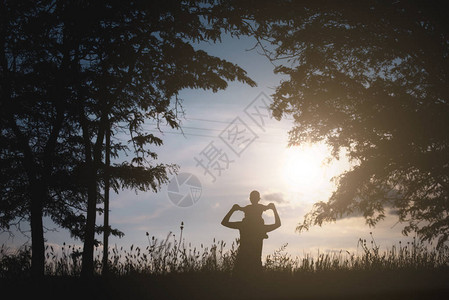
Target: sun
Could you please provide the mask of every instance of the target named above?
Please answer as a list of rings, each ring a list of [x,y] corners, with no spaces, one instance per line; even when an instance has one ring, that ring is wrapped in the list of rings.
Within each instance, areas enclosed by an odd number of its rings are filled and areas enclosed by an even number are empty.
[[[300,146],[287,148],[284,153],[283,160],[282,175],[284,182],[290,187],[288,188],[298,189],[304,192],[311,191],[318,189],[327,181],[327,167],[326,160],[329,156],[329,151],[325,144],[308,144]]]
[[[280,183],[288,201],[292,205],[298,205],[304,207],[308,207],[320,201],[327,201],[337,187],[338,181],[333,180],[353,166],[346,157],[346,153],[343,149],[339,154],[339,159],[332,158],[330,147],[323,143],[317,143],[313,144],[304,144],[300,146],[285,148],[279,165],[279,172]]]

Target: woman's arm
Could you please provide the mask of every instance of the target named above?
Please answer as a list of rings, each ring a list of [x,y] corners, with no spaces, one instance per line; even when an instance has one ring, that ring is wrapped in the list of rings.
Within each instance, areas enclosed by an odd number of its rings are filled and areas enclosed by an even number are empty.
[[[273,210],[275,218],[275,222],[274,224],[266,225],[265,224],[265,228],[264,226],[266,232],[269,232],[274,230],[280,227],[281,225],[281,223],[279,215],[275,206],[273,203],[271,203],[267,205],[267,207]]]
[[[231,222],[229,221],[231,216],[235,211],[240,210],[241,210],[241,207],[239,205],[235,204],[225,216],[222,221],[221,224],[226,227],[234,229],[239,229],[240,227],[241,222]]]

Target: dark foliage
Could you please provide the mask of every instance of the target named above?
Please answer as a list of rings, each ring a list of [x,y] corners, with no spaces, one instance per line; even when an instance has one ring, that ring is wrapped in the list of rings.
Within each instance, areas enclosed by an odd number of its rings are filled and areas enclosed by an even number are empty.
[[[93,253],[97,206],[102,199],[99,193],[104,183],[104,173],[108,171],[113,189],[129,188],[157,191],[162,183],[166,182],[168,173],[177,170],[173,165],[156,163],[157,155],[155,149],[164,141],[144,131],[144,124],[148,119],[167,123],[173,128],[178,128],[179,91],[186,88],[218,90],[226,88],[228,80],[237,80],[254,86],[255,84],[240,67],[193,48],[192,43],[203,41],[217,42],[224,31],[231,29],[231,25],[213,9],[214,1],[20,1],[0,1],[0,21],[1,167],[0,225],[6,230],[14,222],[27,221],[31,223],[34,265],[38,275],[43,273],[44,240],[41,217],[48,216],[85,242],[83,265],[86,274],[93,273]],[[111,155],[120,161],[106,170],[103,163],[105,134],[111,130]],[[130,137],[129,142],[122,142],[116,137],[121,134]],[[123,153],[130,154],[129,162]]]
[[[289,76],[277,88],[274,94],[273,112],[278,119],[291,114],[296,124],[290,132],[290,144],[324,141],[332,147],[335,159],[343,148],[354,164],[353,168],[338,178],[338,188],[328,200],[317,203],[298,228],[299,232],[311,226],[333,221],[347,214],[361,212],[371,227],[383,219],[390,208],[405,225],[404,234],[416,231],[423,240],[439,239],[440,245],[449,239],[449,117],[448,89],[449,85],[449,25],[446,14],[448,7],[446,1],[321,1],[280,1],[276,10],[259,10],[254,14],[255,22],[253,31],[266,55],[277,65],[276,72]]]

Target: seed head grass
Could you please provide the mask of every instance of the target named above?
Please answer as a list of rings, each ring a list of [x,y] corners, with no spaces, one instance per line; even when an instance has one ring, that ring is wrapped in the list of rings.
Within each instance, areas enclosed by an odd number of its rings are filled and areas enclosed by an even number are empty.
[[[437,248],[429,244],[425,244],[414,239],[410,242],[404,243],[400,242],[388,249],[381,251],[371,234],[371,241],[359,238],[357,246],[359,250],[357,254],[344,250],[336,252],[312,254],[308,253],[300,257],[292,257],[287,250],[288,244],[283,245],[272,253],[266,256],[264,260],[264,269],[267,273],[272,272],[288,274],[329,272],[336,271],[389,271],[426,270],[449,269],[449,246],[445,246]],[[239,240],[237,239],[229,245],[222,241],[213,240],[210,246],[202,244],[198,248],[183,240],[181,231],[180,240],[170,231],[164,239],[152,238],[147,232],[147,246],[143,247],[132,245],[128,248],[115,246],[108,247],[108,273],[114,276],[120,276],[136,274],[147,275],[160,275],[177,273],[212,272],[231,274],[238,250]],[[45,262],[45,274],[51,276],[80,276],[81,268],[82,246],[68,245],[64,243],[58,250],[52,245],[46,245]],[[23,278],[30,275],[31,263],[31,247],[26,245],[13,251],[4,244],[0,248],[0,278]],[[95,272],[99,276],[103,268],[102,257],[102,247],[98,246],[95,250],[94,260]]]

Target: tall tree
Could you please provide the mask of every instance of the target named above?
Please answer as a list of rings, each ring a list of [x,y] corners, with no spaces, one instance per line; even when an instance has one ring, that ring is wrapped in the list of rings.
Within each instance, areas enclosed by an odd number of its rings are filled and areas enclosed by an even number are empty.
[[[439,237],[439,246],[449,239],[449,124],[449,26],[446,14],[448,7],[447,1],[372,1],[332,1],[281,1],[277,10],[268,15],[266,6],[256,11],[253,32],[268,57],[277,64],[276,71],[289,77],[277,87],[274,96],[273,112],[279,119],[286,115],[292,115],[296,123],[290,134],[290,145],[323,141],[332,146],[334,158],[344,148],[355,166],[339,177],[337,189],[328,200],[317,203],[298,226],[298,230],[306,230],[313,225],[320,225],[356,211],[361,212],[370,226],[385,218],[387,208],[405,224],[404,235],[415,230],[424,241]]]
[[[91,274],[93,269],[93,253],[98,182],[98,173],[101,168],[103,143],[108,124],[108,119],[118,126],[126,126],[129,131],[131,146],[135,156],[131,161],[122,163],[111,168],[110,173],[112,177],[116,176],[122,187],[132,187],[144,190],[150,189],[157,190],[161,183],[166,182],[168,166],[153,163],[157,156],[149,146],[162,144],[162,140],[144,131],[143,125],[147,119],[162,119],[174,128],[178,127],[176,112],[178,105],[177,93],[184,88],[197,88],[217,90],[227,87],[226,80],[238,80],[254,86],[253,81],[247,77],[245,71],[233,64],[209,55],[203,51],[194,49],[191,43],[208,40],[215,42],[219,39],[226,25],[223,19],[211,12],[213,1],[139,1],[130,3],[98,2],[67,5],[67,10],[77,29],[73,34],[79,45],[78,61],[80,82],[78,102],[78,111],[84,144],[88,197],[87,218],[83,257],[83,274]]]
[[[256,85],[240,67],[194,48],[191,43],[203,41],[217,42],[223,32],[233,27],[214,9],[215,1],[35,1],[19,3],[3,0],[1,4],[1,74],[1,127],[2,185],[0,225],[7,228],[15,218],[22,218],[31,222],[34,273],[42,276],[44,263],[44,240],[41,217],[48,215],[59,224],[70,229],[72,234],[84,240],[82,274],[89,277],[93,271],[93,252],[95,241],[97,204],[102,200],[100,190],[104,185],[103,174],[107,171],[113,189],[130,188],[157,191],[162,183],[167,182],[167,172],[173,169],[172,165],[156,163],[157,157],[154,147],[162,144],[162,140],[144,131],[144,123],[149,119],[166,122],[174,128],[179,127],[177,113],[179,91],[186,88],[210,89],[214,91],[226,88],[228,80],[236,80],[252,85]],[[112,165],[106,169],[103,158],[105,134],[111,128],[111,155],[122,155],[125,150],[132,153],[131,158]],[[114,137],[125,130],[130,136],[129,143],[122,143]]]
[[[0,152],[2,172],[1,179],[0,212],[1,228],[9,228],[12,222],[28,220],[31,226],[32,254],[32,272],[34,276],[42,276],[44,269],[44,234],[42,220],[44,215],[53,216],[55,221],[63,226],[68,224],[65,220],[70,219],[71,226],[84,221],[76,214],[80,192],[72,175],[78,160],[79,143],[72,135],[76,133],[67,114],[67,105],[70,95],[67,83],[68,57],[65,47],[56,48],[65,44],[59,43],[60,33],[54,18],[47,15],[54,5],[53,1],[20,2],[10,1],[0,1],[0,100],[1,147]]]

